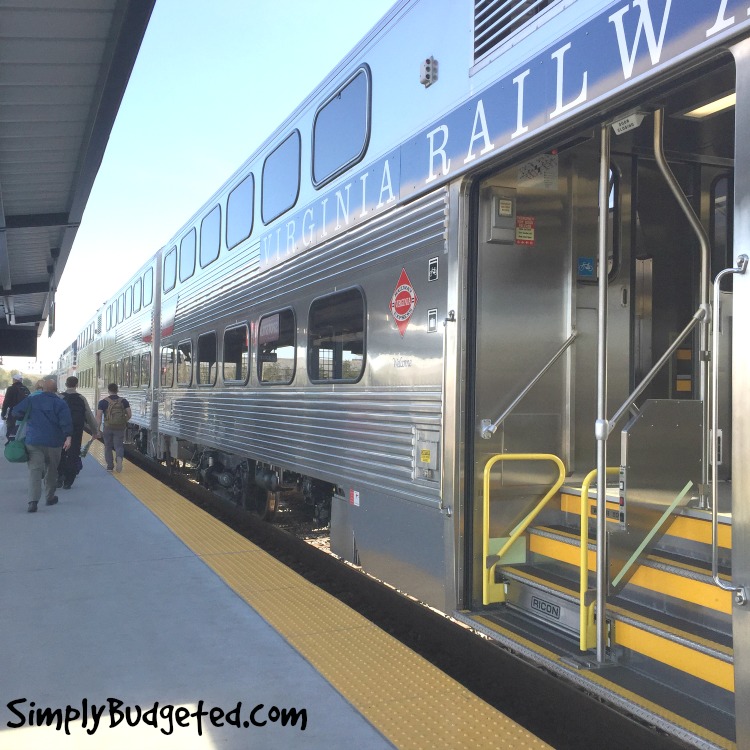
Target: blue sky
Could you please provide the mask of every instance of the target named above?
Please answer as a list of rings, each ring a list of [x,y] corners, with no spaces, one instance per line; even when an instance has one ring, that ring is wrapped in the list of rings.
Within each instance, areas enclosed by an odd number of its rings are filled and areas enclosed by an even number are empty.
[[[38,361],[29,367],[29,359],[6,359],[6,365],[36,372],[49,370],[53,359],[72,342],[93,311],[154,253],[190,217],[382,17],[396,0],[287,0],[278,3],[259,0],[156,0],[155,8],[56,297],[57,311],[56,334],[48,339],[46,329],[38,343]]]

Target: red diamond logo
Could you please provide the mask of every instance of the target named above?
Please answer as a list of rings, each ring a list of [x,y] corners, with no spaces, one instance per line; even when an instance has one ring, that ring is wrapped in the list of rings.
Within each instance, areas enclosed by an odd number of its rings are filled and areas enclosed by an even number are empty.
[[[389,305],[389,309],[396,323],[402,337],[403,337],[418,301],[418,297],[404,268],[401,273]]]

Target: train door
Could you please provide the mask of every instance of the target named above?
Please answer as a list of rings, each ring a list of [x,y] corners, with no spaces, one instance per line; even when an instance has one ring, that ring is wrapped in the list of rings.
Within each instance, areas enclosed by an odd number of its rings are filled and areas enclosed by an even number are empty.
[[[571,156],[549,154],[490,176],[479,185],[476,261],[476,328],[473,418],[475,423],[473,447],[474,530],[482,527],[482,484],[484,467],[491,456],[505,452],[566,454],[570,427],[568,399],[572,381],[571,362],[567,356],[512,409],[515,401],[571,335],[572,272],[570,247],[572,170]],[[491,523],[508,531],[526,512],[539,487],[550,482],[554,468],[544,462],[504,464],[493,476],[492,490],[503,488],[503,502],[493,504]],[[474,533],[475,570],[480,566],[481,546]],[[478,597],[478,580],[473,581],[473,598]]]
[[[559,476],[558,465],[544,455],[558,457],[567,473],[586,474],[595,464],[593,425],[596,415],[597,259],[598,183],[599,161],[598,140],[588,131],[570,142],[484,179],[476,192],[477,203],[475,369],[472,412],[475,421],[471,475],[473,479],[473,571],[481,569],[485,493],[484,472],[489,460],[498,455],[523,456],[499,462],[489,475],[490,519],[494,537],[506,538]],[[628,161],[623,170],[613,163],[611,172],[608,282],[613,290],[610,302],[611,327],[628,340],[630,280],[628,239],[618,224],[624,203],[622,183],[630,179]],[[611,403],[627,395],[630,346],[611,347],[610,355],[616,363],[611,390]],[[481,596],[479,575],[471,580],[473,600]]]

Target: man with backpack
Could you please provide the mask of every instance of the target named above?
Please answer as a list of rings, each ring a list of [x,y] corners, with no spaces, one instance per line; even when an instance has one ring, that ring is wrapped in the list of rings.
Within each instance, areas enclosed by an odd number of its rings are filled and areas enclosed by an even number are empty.
[[[16,430],[16,421],[11,410],[29,395],[29,389],[22,383],[23,377],[21,373],[15,373],[12,377],[12,383],[6,390],[2,406],[1,415],[3,420],[7,419],[6,428],[6,444],[14,438]]]
[[[104,428],[102,432],[104,444],[107,471],[114,471],[121,472],[124,453],[124,438],[127,425],[132,416],[132,412],[128,401],[118,396],[118,385],[111,382],[108,386],[109,396],[98,403],[96,418],[98,425],[104,419]],[[116,456],[113,462],[113,451]]]
[[[70,489],[82,466],[80,455],[84,426],[87,426],[93,437],[99,437],[99,426],[96,421],[86,398],[77,392],[78,378],[70,375],[65,382],[66,389],[62,397],[70,409],[73,423],[73,429],[70,448],[63,452],[58,469],[58,485],[66,489]]]

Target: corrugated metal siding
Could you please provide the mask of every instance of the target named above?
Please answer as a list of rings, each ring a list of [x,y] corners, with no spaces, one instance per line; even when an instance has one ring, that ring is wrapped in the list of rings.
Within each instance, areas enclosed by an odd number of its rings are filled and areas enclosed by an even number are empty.
[[[213,446],[337,483],[346,480],[432,505],[438,503],[438,483],[412,478],[413,425],[440,430],[442,406],[442,338],[429,339],[438,356],[432,356],[431,383],[406,386],[379,382],[369,367],[358,384],[310,385],[303,365],[298,366],[294,382],[289,386],[259,387],[254,370],[250,385],[164,389],[164,418],[159,425],[164,432],[204,445]],[[373,289],[371,279],[385,268],[395,284],[400,268],[411,258],[442,254],[445,249],[447,205],[447,191],[441,190],[286,265],[258,275],[258,246],[236,256],[228,253],[188,284],[178,285],[179,300],[174,333],[162,343],[175,343],[191,336],[195,345],[198,332],[211,329],[221,334],[225,326],[241,320],[256,321],[259,315],[293,303],[299,316],[306,316],[309,303],[316,296],[357,284],[376,298],[368,306],[368,328],[386,324],[387,301],[379,305],[382,289]],[[298,317],[298,356],[303,360],[305,321]],[[372,334],[368,343],[367,362],[382,352],[373,349],[379,338]]]

